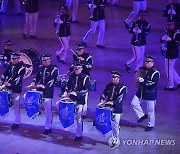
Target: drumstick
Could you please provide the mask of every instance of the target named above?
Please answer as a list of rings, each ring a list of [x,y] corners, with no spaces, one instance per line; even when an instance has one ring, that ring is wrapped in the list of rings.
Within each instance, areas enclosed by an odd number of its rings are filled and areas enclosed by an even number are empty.
[[[34,87],[34,85],[33,87],[30,83],[30,85],[26,86],[26,88],[29,88]]]
[[[66,74],[63,74],[59,75],[59,77],[68,75]]]
[[[71,49],[71,52],[78,58],[80,57],[75,53],[73,49]]]

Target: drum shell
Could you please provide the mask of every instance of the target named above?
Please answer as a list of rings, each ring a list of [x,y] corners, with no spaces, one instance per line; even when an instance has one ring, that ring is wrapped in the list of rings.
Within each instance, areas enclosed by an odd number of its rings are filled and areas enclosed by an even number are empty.
[[[2,116],[9,112],[9,108],[8,103],[9,103],[8,98],[8,92],[6,91],[0,91],[0,116]]]

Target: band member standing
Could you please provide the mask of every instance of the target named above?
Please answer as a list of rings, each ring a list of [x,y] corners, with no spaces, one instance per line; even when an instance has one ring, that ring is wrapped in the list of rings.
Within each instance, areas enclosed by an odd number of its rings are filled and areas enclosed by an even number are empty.
[[[97,27],[99,27],[99,33],[98,37],[97,46],[99,48],[105,48],[104,43],[105,24],[105,16],[104,9],[106,5],[106,0],[89,0],[87,6],[90,10],[90,14],[91,26],[90,30],[87,32],[83,39],[83,43],[86,45],[88,40],[90,39],[91,35],[93,35],[96,31]]]
[[[45,110],[46,115],[45,128],[44,135],[46,135],[50,133],[51,131],[52,121],[53,117],[52,112],[52,100],[54,93],[54,85],[57,78],[59,72],[57,67],[56,66],[51,64],[51,56],[47,54],[43,54],[45,55],[42,55],[42,64],[44,64],[40,66],[36,76],[31,84],[31,86],[35,86],[35,84],[39,83],[37,86],[37,90],[40,91],[42,91],[43,95],[43,103]]]
[[[178,1],[179,0],[172,0],[172,2],[166,5],[166,6],[163,12],[163,16],[167,18],[167,22],[169,20],[173,20],[175,23],[177,29],[179,29],[180,27],[180,5]]]
[[[21,11],[20,6],[20,0],[14,0],[15,12],[18,16],[19,14],[20,16],[21,12],[20,9]],[[2,0],[2,5],[1,6],[0,13],[4,13],[6,10],[8,2],[8,0]]]
[[[25,67],[24,69],[22,62],[21,64],[19,60],[20,56],[18,53],[13,53],[11,56],[11,60],[10,64],[8,64],[5,71],[2,75],[0,84],[2,85],[2,82],[6,87],[6,88],[12,92],[11,96],[13,105],[14,105],[15,121],[16,122],[12,125],[11,129],[15,129],[19,128],[19,126],[21,122],[20,111],[20,106],[19,108],[20,102],[20,95],[22,91],[22,81],[25,74]]]
[[[112,126],[112,137],[116,140],[118,141],[117,144],[112,145],[111,149],[112,148],[115,148],[119,146],[119,137],[120,133],[119,129],[120,119],[122,115],[123,109],[123,100],[127,92],[127,88],[124,84],[120,83],[120,78],[121,74],[117,71],[112,71],[111,74],[112,79],[111,83],[107,84],[100,98],[100,102],[99,105],[100,105],[106,102],[104,101],[107,99],[106,105],[109,105],[115,109],[113,109],[112,118],[113,119]]]
[[[37,38],[35,34],[36,34],[36,30],[38,17],[38,10],[39,12],[38,4],[38,0],[26,0],[25,3],[25,18],[26,22],[24,26],[23,34],[23,38],[25,39],[27,38],[27,34],[29,31],[30,35],[30,38],[36,39]]]
[[[74,71],[74,66],[76,63],[80,63],[81,64],[83,68],[82,73],[86,74],[86,75],[90,76],[90,72],[92,68],[93,62],[92,56],[88,53],[85,52],[85,45],[82,43],[78,43],[80,44],[76,44],[76,51],[78,51],[74,54],[73,55],[73,63],[69,69],[67,73],[68,74],[72,73],[73,69]],[[84,106],[83,108],[83,112],[82,114],[84,119],[86,117],[87,111],[87,106],[88,102],[87,101],[89,100],[85,99],[85,101],[86,101]],[[88,91],[86,94],[86,99],[88,96]]]
[[[65,98],[70,91],[70,97],[72,100],[77,102],[76,110],[77,116],[76,114],[77,123],[76,136],[75,141],[80,141],[82,138],[83,126],[83,122],[82,117],[83,107],[85,104],[87,98],[86,95],[88,91],[89,83],[89,76],[86,76],[88,75],[82,73],[83,68],[81,64],[80,63],[76,63],[74,67],[74,71],[70,76],[68,81],[66,90],[63,95]]]
[[[155,105],[157,97],[157,85],[160,77],[160,73],[154,67],[153,68],[155,59],[151,56],[147,55],[146,57],[145,66],[140,67],[141,71],[144,70],[144,75],[143,77],[141,76],[137,78],[137,82],[139,83],[139,87],[137,91],[135,96],[133,98],[131,103],[132,107],[137,115],[139,119],[137,122],[138,123],[142,122],[143,121],[149,117],[148,127],[145,128],[145,131],[151,131],[155,125]],[[141,101],[145,101],[147,105],[147,109],[148,115],[144,113],[140,105]]]
[[[55,20],[55,25],[57,29],[57,31],[59,38],[60,41],[62,46],[61,50],[56,51],[56,55],[57,55],[56,57],[58,62],[60,62],[65,63],[65,59],[66,59],[67,52],[69,49],[69,42],[71,33],[70,29],[71,21],[72,23],[72,18],[69,14],[68,16],[68,10],[67,6],[62,6],[61,9],[61,14],[59,18],[58,16]]]
[[[139,19],[135,21],[134,21],[129,30],[129,32],[133,34],[132,40],[131,41],[133,52],[133,57],[129,60],[127,61],[125,65],[126,66],[126,70],[129,74],[131,65],[132,64],[136,62],[136,64],[135,73],[142,65],[143,67],[143,61],[145,48],[146,42],[146,37],[150,30],[151,25],[150,24],[147,20],[146,22],[145,16],[147,15],[147,11],[145,10],[141,10],[139,13]]]
[[[178,60],[179,54],[179,49],[180,33],[179,31],[175,29],[175,23],[171,20],[169,20],[167,24],[167,31],[165,35],[161,38],[161,42],[166,44],[165,49],[165,63],[166,75],[168,79],[168,86],[164,89],[169,91],[173,91],[177,88],[180,88],[180,77],[176,71],[175,72],[174,66],[177,60]],[[174,82],[177,84],[177,87],[175,87]]]
[[[146,10],[147,8],[147,0],[133,0],[133,10],[130,14],[128,18],[124,21],[125,25],[125,26],[128,30],[130,25],[131,25],[135,18],[138,14],[140,10]]]
[[[4,46],[4,48],[1,52],[0,55],[0,64],[3,68],[4,70],[10,62],[11,58],[11,54],[15,51],[12,49],[12,41],[10,40],[5,41],[3,42]]]

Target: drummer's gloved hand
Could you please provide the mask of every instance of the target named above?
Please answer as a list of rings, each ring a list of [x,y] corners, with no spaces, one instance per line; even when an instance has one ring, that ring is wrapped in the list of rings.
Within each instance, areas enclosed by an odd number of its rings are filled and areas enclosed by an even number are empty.
[[[8,82],[5,82],[4,85],[8,87],[12,85]]]
[[[144,79],[141,77],[139,77],[138,80],[140,83],[144,82]]]
[[[67,92],[65,91],[62,96],[62,97],[66,97],[67,96]]]
[[[114,104],[113,101],[109,101],[105,104],[112,105]]]
[[[38,88],[42,88],[45,89],[45,86],[42,84],[37,85]]]
[[[72,95],[77,96],[77,93],[73,91],[69,94]]]
[[[32,87],[36,86],[35,85],[35,82],[33,82],[29,85]]]

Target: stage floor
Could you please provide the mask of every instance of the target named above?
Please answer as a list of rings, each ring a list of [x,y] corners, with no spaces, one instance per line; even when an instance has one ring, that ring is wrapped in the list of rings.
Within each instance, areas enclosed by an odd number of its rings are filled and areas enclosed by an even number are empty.
[[[21,102],[21,111],[22,123],[19,129],[15,131],[10,130],[14,117],[12,108],[8,116],[0,118],[0,154],[34,154],[39,153],[48,154],[89,153],[87,154],[124,153],[135,153],[139,154],[144,153],[173,153],[178,154],[180,151],[180,135],[179,131],[180,121],[180,90],[169,92],[162,90],[167,84],[164,65],[164,58],[160,53],[160,37],[164,34],[165,20],[162,16],[162,10],[167,2],[162,0],[156,1],[157,0],[148,1],[148,14],[147,19],[152,25],[151,30],[147,38],[147,44],[145,53],[154,56],[156,59],[155,67],[161,72],[161,78],[158,85],[158,97],[156,107],[156,127],[150,132],[145,132],[144,129],[147,125],[147,120],[140,124],[136,124],[137,118],[130,104],[133,97],[136,91],[133,81],[134,73],[134,67],[133,65],[131,73],[127,73],[124,66],[125,62],[132,57],[132,49],[130,44],[131,36],[125,28],[123,22],[128,16],[132,9],[132,0],[120,0],[120,5],[118,8],[106,7],[106,16],[105,49],[100,49],[96,47],[98,33],[97,32],[87,44],[88,46],[86,50],[93,56],[94,62],[92,73],[92,78],[97,81],[97,92],[90,92],[88,102],[88,118],[84,120],[84,125],[83,140],[77,143],[73,141],[75,136],[76,123],[69,131],[64,131],[60,124],[55,106],[55,102],[60,99],[58,95],[59,88],[55,88],[55,92],[53,102],[53,117],[52,134],[45,136],[41,134],[44,130],[45,114],[42,106],[42,114],[33,120],[29,119],[26,115],[22,100]],[[66,64],[61,64],[56,61],[55,52],[61,48],[60,43],[54,29],[53,24],[57,11],[59,11],[59,5],[57,0],[44,0],[40,2],[39,16],[37,30],[37,35],[38,39],[22,39],[22,32],[25,21],[24,15],[20,16],[14,15],[12,6],[10,5],[6,14],[0,15],[2,26],[2,30],[0,33],[0,41],[11,39],[13,40],[13,47],[15,51],[19,51],[25,48],[32,48],[38,51],[39,54],[48,53],[52,55],[52,63],[57,65],[61,74],[65,74],[72,62],[72,53],[68,51]],[[128,93],[124,101],[124,111],[121,120],[120,138],[121,142],[120,147],[114,150],[110,149],[107,142],[108,138],[101,135],[92,124],[95,110],[101,94],[105,86],[111,79],[110,71],[118,70],[122,73],[121,82],[125,84],[128,89]],[[89,29],[89,13],[84,2],[80,0],[78,15],[79,24],[71,24],[72,34],[70,41],[70,48],[75,49],[75,43],[81,42],[84,35]],[[146,141],[153,140],[150,145],[145,144],[135,145],[132,140],[141,140]],[[31,82],[33,77],[29,77],[23,81],[23,94],[28,90],[24,88]],[[176,69],[180,74],[180,60],[176,64]],[[152,143],[160,140],[162,143],[159,145]],[[175,144],[166,145],[170,139]],[[146,113],[146,104],[143,103],[143,108]],[[0,43],[0,49],[3,49],[3,45]]]

